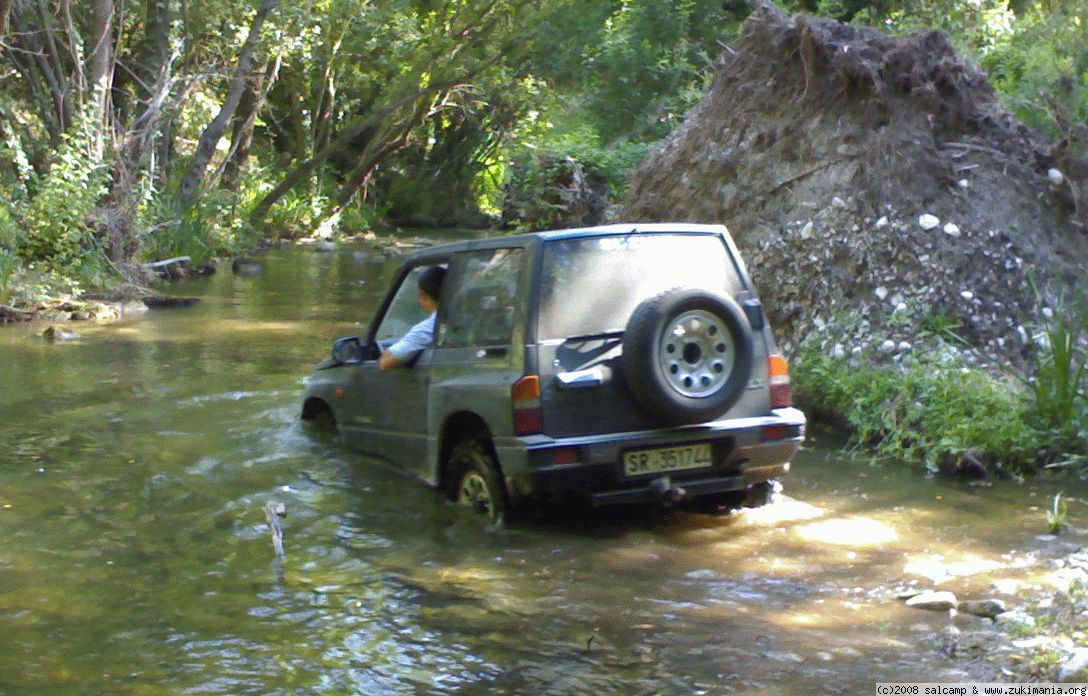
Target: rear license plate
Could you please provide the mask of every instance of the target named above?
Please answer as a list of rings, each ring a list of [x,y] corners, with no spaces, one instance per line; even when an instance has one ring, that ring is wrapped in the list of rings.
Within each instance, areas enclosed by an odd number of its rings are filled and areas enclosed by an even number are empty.
[[[671,447],[624,451],[623,457],[625,473],[629,476],[710,467],[712,464],[710,443],[697,443]]]

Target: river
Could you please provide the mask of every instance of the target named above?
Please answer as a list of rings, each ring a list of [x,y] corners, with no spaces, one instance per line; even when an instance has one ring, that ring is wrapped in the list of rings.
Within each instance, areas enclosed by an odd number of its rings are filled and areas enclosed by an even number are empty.
[[[986,620],[907,608],[893,596],[899,585],[939,586],[965,597],[993,596],[996,581],[1011,605],[1046,582],[1048,562],[1085,537],[1046,538],[1044,508],[1057,488],[1000,481],[974,486],[927,478],[906,466],[881,466],[843,453],[839,442],[815,438],[797,458],[782,500],[765,508],[722,517],[640,509],[529,518],[496,532],[434,492],[303,428],[298,418],[303,381],[335,337],[361,332],[394,266],[361,246],[344,245],[332,252],[293,246],[268,253],[260,276],[236,277],[226,265],[214,276],[177,284],[167,291],[201,297],[197,307],[161,310],[110,323],[71,323],[79,338],[55,344],[42,339],[43,322],[0,329],[0,694],[750,693],[755,694],[872,693],[874,681],[956,681],[1001,675],[983,661],[943,653],[936,641],[949,621],[968,630],[986,630]],[[276,560],[262,511],[269,499],[285,503],[283,563]]]

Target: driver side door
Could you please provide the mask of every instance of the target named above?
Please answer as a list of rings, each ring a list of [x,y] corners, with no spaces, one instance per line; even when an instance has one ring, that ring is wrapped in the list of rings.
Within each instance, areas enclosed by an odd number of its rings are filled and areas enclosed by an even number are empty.
[[[356,446],[418,476],[426,474],[427,392],[430,381],[430,366],[434,345],[423,350],[412,365],[381,372],[375,355],[360,364],[354,375],[347,395],[350,411],[354,416],[349,426],[355,433]],[[376,319],[372,335],[379,354],[399,339],[413,326],[429,316],[418,302],[417,283],[419,276],[428,266],[413,267],[402,279],[382,316]]]

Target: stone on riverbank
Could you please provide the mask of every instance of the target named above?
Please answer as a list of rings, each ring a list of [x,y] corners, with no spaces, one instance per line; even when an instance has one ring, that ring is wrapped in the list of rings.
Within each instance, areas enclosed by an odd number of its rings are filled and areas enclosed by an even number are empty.
[[[925,591],[906,600],[906,606],[936,611],[945,611],[956,608],[958,604],[957,598],[952,592],[944,591]]]
[[[1063,657],[1058,670],[1058,681],[1063,682],[1088,682],[1088,648],[1077,648]]]
[[[993,617],[995,622],[1000,625],[1007,627],[1034,627],[1036,622],[1035,618],[1026,612],[1020,609],[1015,609],[1009,611],[1003,612]]]
[[[1006,603],[1003,600],[994,598],[988,598],[979,600],[965,600],[959,604],[958,609],[963,612],[986,618],[993,618],[1007,611]]]

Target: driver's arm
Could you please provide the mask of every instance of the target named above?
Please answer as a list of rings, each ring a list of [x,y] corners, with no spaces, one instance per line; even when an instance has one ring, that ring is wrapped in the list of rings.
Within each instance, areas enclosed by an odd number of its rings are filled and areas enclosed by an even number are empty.
[[[379,370],[386,371],[406,365],[423,350],[432,344],[434,332],[435,317],[433,314],[411,328],[407,334],[383,352],[379,358]]]
[[[387,371],[402,366],[404,363],[399,359],[388,349],[382,352],[379,358],[378,364],[381,371]]]

